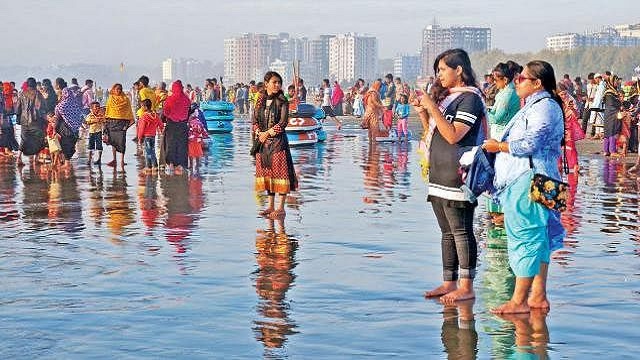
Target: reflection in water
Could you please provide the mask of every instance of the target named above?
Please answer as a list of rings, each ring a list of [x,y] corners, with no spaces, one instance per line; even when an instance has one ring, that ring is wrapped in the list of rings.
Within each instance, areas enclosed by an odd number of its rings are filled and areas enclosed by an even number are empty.
[[[66,232],[71,233],[79,233],[84,227],[82,219],[82,205],[80,202],[77,180],[73,169],[65,171],[52,171],[47,175],[49,183],[48,215],[51,226],[57,226]]]
[[[366,193],[362,201],[367,204],[379,204],[389,206],[398,199],[402,201],[406,200],[409,196],[410,178],[410,174],[407,168],[408,162],[408,158],[409,144],[403,142],[398,144],[381,144],[373,143],[369,145],[364,163],[362,166],[364,174],[364,189]],[[376,212],[380,210],[376,206]]]
[[[128,186],[126,177],[126,173],[114,171],[111,180],[106,189],[104,198],[107,217],[107,225],[112,235],[111,241],[116,243],[124,241],[128,234],[124,232],[126,227],[131,225],[135,222],[133,205],[127,190]]]
[[[138,200],[140,208],[140,218],[145,227],[145,235],[149,235],[153,234],[153,230],[159,225],[159,218],[161,209],[158,192],[158,177],[156,176],[140,174],[138,180]]]
[[[88,211],[90,219],[91,219],[96,227],[101,227],[106,213],[104,197],[104,176],[100,167],[98,170],[90,172],[89,177],[90,188],[88,189],[89,193],[88,198]]]
[[[185,253],[189,248],[187,241],[196,226],[195,223],[204,206],[205,200],[202,188],[203,185],[202,178],[198,176],[167,176],[162,179],[161,186],[163,195],[165,199],[165,203],[167,215],[165,223],[167,241],[175,247],[175,251],[179,254]]]
[[[474,299],[470,300],[457,302],[455,306],[445,306],[443,313],[443,320],[441,337],[444,347],[449,359],[458,359],[462,360],[475,359],[478,352],[478,335],[475,328],[475,321],[473,311]]]
[[[229,167],[233,163],[234,155],[234,139],[232,133],[226,133],[224,134],[210,134],[209,147],[208,151],[206,152],[203,160],[204,168],[216,171]]]
[[[507,322],[502,325],[510,331],[515,332],[515,349],[509,349],[507,353],[517,359],[548,359],[548,354],[549,332],[546,322],[546,312],[539,310],[533,310],[528,314],[520,314],[500,315],[499,317]],[[498,358],[506,358],[507,356]]]
[[[18,184],[17,181],[16,171],[12,163],[2,162],[4,163],[0,163],[0,221],[3,225],[7,222],[12,222],[18,220],[20,216],[18,208],[16,193],[18,193],[16,189]]]
[[[256,239],[256,259],[258,267],[256,272],[255,285],[260,301],[257,307],[258,319],[254,321],[254,329],[257,339],[262,342],[265,348],[265,357],[278,356],[278,352],[282,352],[288,336],[296,333],[296,325],[289,317],[289,303],[285,301],[287,292],[293,285],[296,276],[293,271],[297,264],[295,254],[298,247],[298,241],[288,236],[284,230],[284,220],[278,220],[275,224],[273,220],[267,220],[267,230],[259,230]]]
[[[22,195],[22,209],[24,217],[24,221],[29,229],[42,229],[48,226],[48,218],[49,212],[47,208],[47,204],[49,197],[49,186],[47,182],[40,178],[40,175],[31,168],[26,168],[20,173],[23,186]]]

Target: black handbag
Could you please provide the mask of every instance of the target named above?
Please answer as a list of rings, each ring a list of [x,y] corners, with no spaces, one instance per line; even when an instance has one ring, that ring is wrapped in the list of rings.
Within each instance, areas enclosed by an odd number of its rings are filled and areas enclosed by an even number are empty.
[[[546,175],[535,173],[533,163],[532,156],[529,156],[529,162],[530,168],[534,173],[531,183],[529,195],[531,200],[537,202],[551,210],[559,211],[561,212],[566,210],[566,202],[568,194],[569,185],[563,181],[554,179]],[[563,161],[563,170],[567,175],[569,172],[566,153],[566,145],[564,137],[560,142],[564,152]],[[545,97],[535,101],[537,102],[547,97]],[[526,127],[528,127],[528,120],[526,123]]]

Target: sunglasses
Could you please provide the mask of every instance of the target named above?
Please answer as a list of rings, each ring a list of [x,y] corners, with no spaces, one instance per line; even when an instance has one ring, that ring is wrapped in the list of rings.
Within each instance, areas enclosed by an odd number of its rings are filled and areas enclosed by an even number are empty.
[[[514,79],[516,83],[520,83],[526,81],[526,80],[530,80],[532,81],[537,80],[537,78],[527,77],[521,74]]]

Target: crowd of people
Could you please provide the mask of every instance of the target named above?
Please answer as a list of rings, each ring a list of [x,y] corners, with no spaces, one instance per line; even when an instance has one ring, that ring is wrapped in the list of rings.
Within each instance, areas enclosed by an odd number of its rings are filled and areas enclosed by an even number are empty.
[[[623,85],[617,76],[609,72],[588,74],[586,83],[568,75],[557,81],[553,67],[545,61],[535,60],[523,65],[510,61],[498,63],[480,84],[465,50],[453,49],[440,54],[433,65],[435,76],[423,89],[417,89],[390,74],[367,85],[362,78],[344,91],[337,81],[324,80],[318,91],[310,91],[309,97],[324,109],[328,117],[351,115],[361,119],[361,126],[368,131],[370,146],[379,138],[388,137],[394,123],[399,140],[409,141],[407,123],[412,107],[425,132],[419,142],[429,185],[427,197],[441,230],[442,262],[442,284],[425,293],[425,297],[437,297],[446,304],[473,298],[478,253],[473,224],[478,197],[470,191],[460,164],[463,154],[480,152],[492,159],[492,197],[487,200],[487,209],[507,234],[510,266],[517,279],[511,300],[491,310],[497,314],[530,312],[534,309],[549,310],[546,285],[551,253],[561,247],[565,233],[560,217],[564,193],[563,173],[579,174],[576,143],[590,133],[592,138],[602,138],[604,156],[619,157],[638,150],[637,120],[640,85],[636,79]],[[13,83],[5,82],[0,97],[0,154],[3,160],[15,158],[18,166],[24,166],[23,156],[29,157],[32,165],[46,171],[69,168],[80,138],[87,137],[90,166],[101,166],[103,146],[112,146],[112,160],[105,165],[124,171],[128,128],[137,123],[135,137],[136,153],[144,157],[144,172],[153,175],[162,169],[171,174],[181,174],[186,170],[197,172],[207,136],[207,125],[199,105],[201,101],[228,101],[235,104],[237,113],[251,115],[252,154],[255,159],[255,190],[267,193],[268,201],[260,215],[273,220],[284,220],[287,194],[299,187],[285,130],[291,110],[307,100],[308,93],[302,78],[283,91],[283,79],[277,72],[268,71],[261,82],[237,83],[227,88],[216,79],[206,79],[203,91],[178,81],[172,82],[170,91],[163,82],[151,89],[148,76],[141,76],[128,95],[119,82],[112,86],[103,104],[89,79],[82,88],[74,78],[69,86],[64,79],[27,79],[18,91]],[[15,136],[13,118],[20,127],[20,143]],[[640,168],[640,162],[629,171]]]

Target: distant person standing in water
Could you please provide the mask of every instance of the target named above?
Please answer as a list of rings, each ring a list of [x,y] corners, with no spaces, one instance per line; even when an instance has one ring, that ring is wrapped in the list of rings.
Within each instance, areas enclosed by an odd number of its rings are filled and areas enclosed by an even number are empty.
[[[106,136],[107,144],[112,146],[113,160],[106,165],[116,168],[116,153],[120,153],[120,166],[122,171],[124,171],[124,154],[126,150],[126,131],[134,122],[134,117],[131,102],[128,97],[123,91],[121,84],[117,83],[112,86],[109,94],[106,106],[104,131]]]
[[[288,103],[281,89],[282,85],[282,77],[276,72],[270,71],[265,74],[264,80],[265,90],[261,92],[256,103],[256,108],[253,116],[252,127],[255,137],[261,145],[255,152],[255,190],[259,192],[267,191],[268,203],[267,208],[261,211],[260,215],[273,219],[284,218],[286,214],[285,209],[286,195],[291,191],[295,191],[298,185],[285,129],[288,122]],[[280,200],[277,208],[275,202],[276,193]]]

